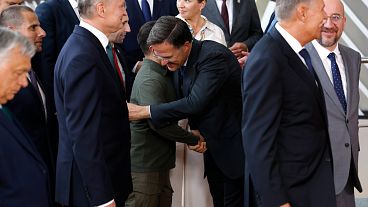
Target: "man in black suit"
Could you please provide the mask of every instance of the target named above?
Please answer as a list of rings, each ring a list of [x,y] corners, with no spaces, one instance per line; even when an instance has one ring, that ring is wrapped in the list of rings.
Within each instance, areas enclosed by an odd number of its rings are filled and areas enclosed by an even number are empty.
[[[321,28],[326,16],[323,0],[276,0],[276,15],[279,23],[257,43],[250,55],[244,69],[242,82],[243,112],[242,128],[244,149],[246,153],[246,165],[245,186],[249,187],[245,196],[246,205],[268,207],[274,206],[323,207],[329,207],[336,206],[333,178],[331,151],[328,131],[326,111],[321,84],[312,66],[310,57],[304,46],[310,41],[319,37],[321,33]]]
[[[36,7],[35,11],[39,19],[41,26],[46,32],[47,36],[44,38],[43,45],[43,50],[34,57],[39,61],[40,67],[35,70],[41,82],[44,86],[47,94],[50,98],[52,112],[56,112],[54,101],[54,69],[57,58],[64,44],[72,32],[73,32],[74,26],[79,24],[79,20],[77,8],[77,0],[47,0]]]
[[[202,14],[208,18],[208,20],[217,25],[224,31],[225,37],[227,44],[230,49],[238,59],[244,56],[247,52],[251,50],[257,41],[261,38],[263,34],[257,9],[256,5],[254,0],[223,0],[220,4],[218,0],[208,0],[206,7],[203,9]],[[224,17],[227,15],[227,18]]]
[[[119,81],[120,81],[106,53],[106,48],[109,41],[107,36],[123,27],[124,19],[127,15],[124,0],[103,1],[87,0],[80,0],[78,5],[81,17],[81,23],[74,30],[61,51],[55,67],[55,101],[58,114],[60,134],[56,176],[56,200],[64,205],[71,206],[85,207],[102,205],[107,206],[124,206],[125,201],[132,189],[130,169],[130,131],[126,101],[126,95]]]
[[[129,115],[131,119],[151,117],[153,124],[157,127],[162,127],[172,121],[176,121],[188,117],[191,129],[197,129],[205,139],[207,143],[207,151],[204,155],[205,172],[207,176],[211,193],[214,201],[214,206],[242,206],[243,202],[244,153],[242,147],[240,123],[241,119],[241,97],[240,84],[241,70],[236,58],[227,48],[220,44],[212,41],[205,41],[201,42],[194,40],[185,22],[174,17],[165,16],[158,19],[150,32],[147,42],[156,57],[160,58],[163,64],[173,71],[179,68],[174,75],[174,80],[180,100],[172,102],[150,106],[150,114],[148,108],[129,104]]]
[[[127,34],[123,44],[126,54],[128,67],[134,69],[134,71],[139,70],[142,60],[144,56],[139,46],[137,40],[137,36],[140,28],[146,21],[156,20],[160,17],[165,15],[176,16],[178,13],[175,0],[126,0],[127,7],[127,11],[130,19],[129,24],[131,28],[131,32]],[[147,16],[143,10],[147,11],[150,15]]]
[[[39,66],[32,60],[32,67],[27,77],[29,82],[28,86],[20,90],[18,94],[14,98],[5,105],[17,118],[30,136],[38,151],[47,165],[49,170],[52,192],[54,192],[55,162],[56,161],[57,143],[56,116],[50,110],[48,97],[46,95],[43,88],[33,70]],[[42,41],[46,34],[42,29],[36,15],[32,9],[26,6],[11,6],[3,11],[0,16],[0,25],[1,25],[18,32],[27,38],[30,42],[34,44],[36,48],[36,52],[40,52],[42,49]]]
[[[31,58],[35,52],[34,46],[24,37],[17,33],[11,31],[2,27],[0,30],[0,127],[0,200],[0,206],[5,206],[12,207],[19,206],[42,207],[51,207],[51,201],[47,166],[40,155],[28,134],[17,120],[17,118],[3,105],[13,98],[20,89],[27,86],[28,82],[26,76],[31,66]]]

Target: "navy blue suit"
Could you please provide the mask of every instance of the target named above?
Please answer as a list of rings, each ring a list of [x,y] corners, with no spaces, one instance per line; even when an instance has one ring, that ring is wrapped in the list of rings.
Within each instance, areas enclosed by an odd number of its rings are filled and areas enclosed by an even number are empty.
[[[39,53],[36,54],[35,58],[40,58],[40,63],[39,68],[35,68],[35,71],[40,79],[41,83],[45,88],[47,94],[50,99],[51,110],[55,113],[54,98],[53,83],[54,67],[58,56],[64,44],[72,32],[74,28],[74,26],[79,24],[79,20],[70,4],[68,0],[49,0],[44,2],[37,6],[35,11],[37,15],[40,22],[41,26],[46,32],[46,36],[43,41],[43,50]]]
[[[240,87],[241,69],[234,55],[227,48],[220,44],[212,41],[205,41],[201,42],[193,40],[192,48],[185,69],[182,86],[179,82],[179,71],[176,71],[174,79],[177,88],[182,88],[177,92],[183,96],[177,101],[151,106],[151,113],[152,123],[158,127],[163,126],[171,121],[189,117],[191,129],[199,129],[199,130],[207,142],[208,150],[205,154],[205,169],[208,179],[211,192],[215,206],[234,206],[240,206],[243,191],[242,180],[244,172],[244,154],[242,146],[241,133],[241,92]],[[218,182],[210,182],[217,179],[213,179],[214,171],[220,171],[222,175],[230,180],[236,180],[239,186],[232,186],[228,189],[223,185],[217,186]],[[232,194],[232,198],[226,198],[228,194]]]
[[[302,61],[277,30],[275,27],[269,32],[254,47],[243,70],[242,88],[243,102],[243,119],[242,124],[243,142],[246,155],[246,173],[245,177],[246,191],[246,206],[255,206],[253,202],[260,203],[262,207],[280,206],[288,201],[292,206],[305,207],[329,207],[336,206],[335,197],[330,146],[325,105],[321,85],[317,77],[312,75]]]
[[[123,88],[119,85],[118,78],[108,58],[105,50],[97,38],[89,31],[76,25],[74,30],[61,51],[55,67],[55,99],[59,122],[59,146],[56,175],[56,200],[64,205],[79,206],[97,206],[114,199],[118,206],[123,206],[126,199],[132,189],[130,165],[130,129],[125,94]]]
[[[126,0],[127,10],[129,18],[129,23],[131,30],[126,36],[123,43],[124,47],[124,51],[126,52],[127,58],[127,63],[129,68],[133,68],[137,61],[141,61],[144,57],[143,53],[140,48],[137,41],[137,36],[140,28],[145,22],[145,20],[141,9],[139,5],[138,0]],[[153,5],[152,20],[156,20],[162,16],[177,16],[178,12],[176,5],[176,0],[153,0]]]
[[[49,180],[47,167],[32,141],[20,124],[13,116],[13,120],[6,116],[0,108],[0,181],[0,206],[13,207],[29,206],[30,207],[51,207],[51,203]]]
[[[49,108],[47,105],[47,115],[45,112],[42,100],[37,93],[34,87],[29,82],[28,86],[22,89],[16,94],[14,98],[5,105],[16,117],[17,119],[22,125],[32,140],[37,149],[47,166],[49,171],[52,191],[53,193],[54,191],[55,163],[56,159],[56,152],[55,145],[57,142],[57,137],[56,137],[52,120],[56,118],[49,110]]]

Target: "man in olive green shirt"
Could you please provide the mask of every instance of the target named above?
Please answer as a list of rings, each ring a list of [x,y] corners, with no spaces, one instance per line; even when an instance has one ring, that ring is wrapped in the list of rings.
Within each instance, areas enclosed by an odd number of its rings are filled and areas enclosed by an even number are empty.
[[[132,122],[131,127],[132,144],[131,149],[131,166],[133,185],[133,191],[130,195],[126,203],[126,207],[139,207],[143,206],[147,207],[171,207],[173,190],[172,189],[169,176],[169,170],[175,167],[176,147],[176,142],[181,142],[195,147],[190,147],[202,153],[206,150],[204,142],[198,137],[179,127],[177,123],[173,123],[163,128],[157,129],[152,125],[150,119],[145,120]],[[141,28],[138,34],[138,42],[145,56],[142,66],[134,81],[131,97],[131,102],[140,105],[150,105],[169,102],[176,100],[175,89],[172,82],[170,71],[160,65],[160,60],[154,56],[146,44],[148,36],[154,22],[146,22]]]

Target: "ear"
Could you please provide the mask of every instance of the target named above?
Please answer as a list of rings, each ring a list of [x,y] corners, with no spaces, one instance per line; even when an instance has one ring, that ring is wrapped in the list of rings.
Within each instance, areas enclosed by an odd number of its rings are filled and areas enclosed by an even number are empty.
[[[308,9],[307,5],[303,4],[305,3],[301,3],[297,6],[296,11],[296,16],[298,20],[302,22],[306,22],[308,16],[307,12],[308,14]]]
[[[205,8],[206,4],[206,0],[203,0],[200,4],[200,11],[201,11]]]
[[[96,7],[96,12],[98,16],[104,17],[105,15],[105,6],[103,2],[104,1],[101,1],[97,3],[95,9]]]

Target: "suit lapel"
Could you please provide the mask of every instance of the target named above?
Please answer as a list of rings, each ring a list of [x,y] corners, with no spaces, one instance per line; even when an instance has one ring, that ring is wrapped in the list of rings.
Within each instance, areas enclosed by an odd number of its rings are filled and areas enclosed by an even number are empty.
[[[349,70],[350,65],[351,66],[355,64],[351,62],[351,58],[348,58],[349,54],[344,48],[339,45],[339,49],[343,60],[344,66],[345,71],[347,88],[346,91],[347,110],[347,114],[348,114],[351,106],[352,100],[352,95],[351,97],[352,91],[351,93],[352,88],[351,84],[353,83],[353,75],[350,73],[353,71]]]
[[[187,65],[185,71],[183,75],[183,88],[182,86],[183,94],[184,96],[188,96],[191,90],[191,88],[195,80],[196,76],[196,63],[202,46],[203,42],[198,42],[200,41],[193,40],[192,47],[190,54],[188,58]]]
[[[225,35],[229,35],[226,28],[225,29],[225,25],[221,16],[221,14],[217,6],[216,1],[217,0],[208,0],[208,2],[206,6],[208,11],[212,11],[210,12],[209,12],[208,16],[212,16],[213,22],[211,22],[217,25],[224,31]]]
[[[343,114],[345,114],[336,94],[334,87],[326,71],[318,53],[311,42],[306,47],[311,57],[313,66],[320,80],[323,89],[327,95],[332,101],[340,111]]]
[[[306,65],[303,63],[299,57],[286,41],[277,30],[278,29],[274,28],[268,33],[278,42],[282,52],[288,57],[290,67],[294,70],[301,80],[306,84],[308,89],[313,93],[322,110],[325,112],[325,105],[324,100],[323,93],[321,90],[321,84],[317,76],[315,76],[316,80],[312,79]],[[317,86],[316,82],[317,80],[317,82],[320,87]]]
[[[27,151],[37,160],[41,163],[44,164],[44,163],[39,153],[38,153],[36,148],[26,132],[23,129],[21,125],[18,121],[14,119],[14,115],[13,114],[12,121],[8,119],[5,115],[1,109],[0,111],[0,124],[4,125],[6,129],[11,134],[12,134],[14,139]]]
[[[132,9],[129,8],[129,4],[127,9],[128,11],[128,16],[130,12],[131,14],[131,16],[137,17],[139,18],[134,19],[134,21],[139,21],[134,23],[135,24],[143,25],[145,22],[144,16],[140,6],[139,5],[138,1],[136,0],[129,1],[132,3]],[[134,15],[132,14],[137,12],[138,14],[139,15],[134,14]],[[133,18],[129,20],[129,21],[133,21],[133,19]],[[155,6],[156,2],[155,4],[154,2],[154,8]],[[154,10],[155,12],[155,7]],[[153,14],[154,16],[154,13]]]
[[[233,15],[232,28],[231,33],[232,33],[237,30],[238,26],[237,28],[238,24],[237,23],[241,21],[237,21],[238,16],[239,16],[241,4],[243,3],[247,3],[243,0],[244,1],[234,0],[233,1]]]
[[[160,12],[162,5],[161,6],[162,2],[161,0],[154,0],[153,3],[152,19],[156,19],[155,20],[159,18],[160,16]]]

